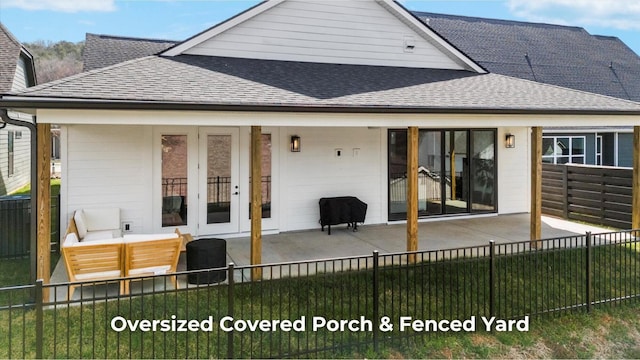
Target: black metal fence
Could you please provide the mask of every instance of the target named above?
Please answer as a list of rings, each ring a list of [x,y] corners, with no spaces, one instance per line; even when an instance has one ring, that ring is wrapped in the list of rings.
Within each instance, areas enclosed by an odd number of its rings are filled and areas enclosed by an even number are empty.
[[[624,168],[598,167],[583,165],[561,165],[543,164],[542,211],[546,214],[554,216],[617,228],[625,229],[631,227],[632,193],[632,170]]]
[[[30,254],[31,202],[29,196],[7,196],[0,199],[0,258],[16,258],[25,257]],[[59,219],[60,213],[60,200],[58,195],[51,197],[51,235],[52,251],[59,252],[60,223]]]
[[[77,358],[254,358],[362,356],[368,351],[397,346],[439,333],[438,327],[459,319],[468,330],[487,331],[487,322],[494,316],[498,319],[522,319],[526,316],[549,316],[627,301],[636,301],[640,295],[640,231],[618,232],[540,240],[533,249],[530,242],[494,244],[446,250],[384,254],[255,266],[235,266],[189,273],[196,276],[207,276],[210,271],[224,272],[227,280],[215,286],[186,285],[186,273],[137,279],[132,285],[132,295],[118,295],[118,280],[107,283],[82,283],[70,301],[66,300],[68,284],[37,285],[0,289],[0,358]],[[179,289],[172,288],[169,276],[178,276]],[[40,302],[43,291],[56,301]],[[263,281],[251,281],[259,274]],[[25,305],[24,299],[38,299]]]

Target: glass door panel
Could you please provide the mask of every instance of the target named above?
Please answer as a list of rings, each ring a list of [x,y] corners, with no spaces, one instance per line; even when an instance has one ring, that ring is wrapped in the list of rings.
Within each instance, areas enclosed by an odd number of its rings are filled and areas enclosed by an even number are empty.
[[[445,174],[444,181],[446,201],[445,211],[447,214],[464,213],[468,213],[468,199],[469,193],[468,189],[469,177],[468,146],[468,131],[445,131],[445,155],[447,159],[445,162]]]
[[[201,212],[200,221],[200,234],[211,234],[233,232],[238,232],[238,207],[239,189],[237,181],[238,171],[238,129],[208,128],[200,131],[200,197],[199,195]]]
[[[443,159],[442,152],[442,131],[420,131],[419,138],[418,191],[418,209],[420,214],[427,215],[431,215],[442,214],[443,185],[442,182]]]
[[[496,172],[495,163],[495,131],[491,130],[471,130],[472,156],[471,170],[472,196],[472,212],[491,212],[496,210],[495,201],[495,176]]]
[[[171,227],[187,225],[187,211],[188,209],[187,198],[188,158],[188,147],[186,135],[162,135],[161,140],[162,181],[161,185],[162,189],[162,227]]]
[[[231,199],[232,195],[231,170],[231,135],[207,135],[207,189],[206,193],[207,209],[207,224],[229,223],[231,219]]]
[[[389,193],[389,220],[399,220],[406,219],[406,214],[407,204],[406,200],[407,190],[407,182],[406,178],[407,172],[407,130],[389,130],[389,181],[388,185]]]

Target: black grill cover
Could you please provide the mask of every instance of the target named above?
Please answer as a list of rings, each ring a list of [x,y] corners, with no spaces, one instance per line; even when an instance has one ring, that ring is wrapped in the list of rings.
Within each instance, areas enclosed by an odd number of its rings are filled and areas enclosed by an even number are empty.
[[[346,223],[363,223],[365,220],[367,208],[367,204],[355,197],[346,196],[348,197],[342,197],[322,198],[319,200],[320,214],[320,221],[322,228],[326,225],[334,225]]]

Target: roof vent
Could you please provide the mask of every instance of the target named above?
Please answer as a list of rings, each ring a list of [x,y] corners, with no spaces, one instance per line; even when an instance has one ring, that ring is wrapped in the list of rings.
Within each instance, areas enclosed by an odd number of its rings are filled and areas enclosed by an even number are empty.
[[[416,46],[414,37],[412,36],[405,36],[404,39],[404,52],[409,53],[413,53],[415,49]]]

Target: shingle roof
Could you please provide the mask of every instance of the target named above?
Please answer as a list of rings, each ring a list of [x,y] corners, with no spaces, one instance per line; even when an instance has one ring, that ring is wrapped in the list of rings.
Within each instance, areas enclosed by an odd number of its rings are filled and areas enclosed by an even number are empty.
[[[93,34],[86,33],[85,48],[83,55],[83,71],[88,71],[112,65],[129,60],[156,54],[174,45],[177,42],[169,40],[135,38]]]
[[[489,71],[495,73],[626,99],[640,102],[640,57],[617,38],[591,35],[582,28],[565,26],[479,18],[419,12],[413,13],[433,29]]]
[[[171,103],[259,106],[278,106],[422,109],[520,111],[524,110],[577,111],[640,111],[640,104],[631,102],[494,74],[479,74],[462,71],[291,62],[184,55],[173,57],[151,56],[88,72],[28,89],[19,96],[46,98],[67,98],[93,100],[140,101]]]
[[[16,68],[22,47],[18,40],[14,38],[12,34],[0,23],[0,92],[6,92],[10,91],[14,80]]]

